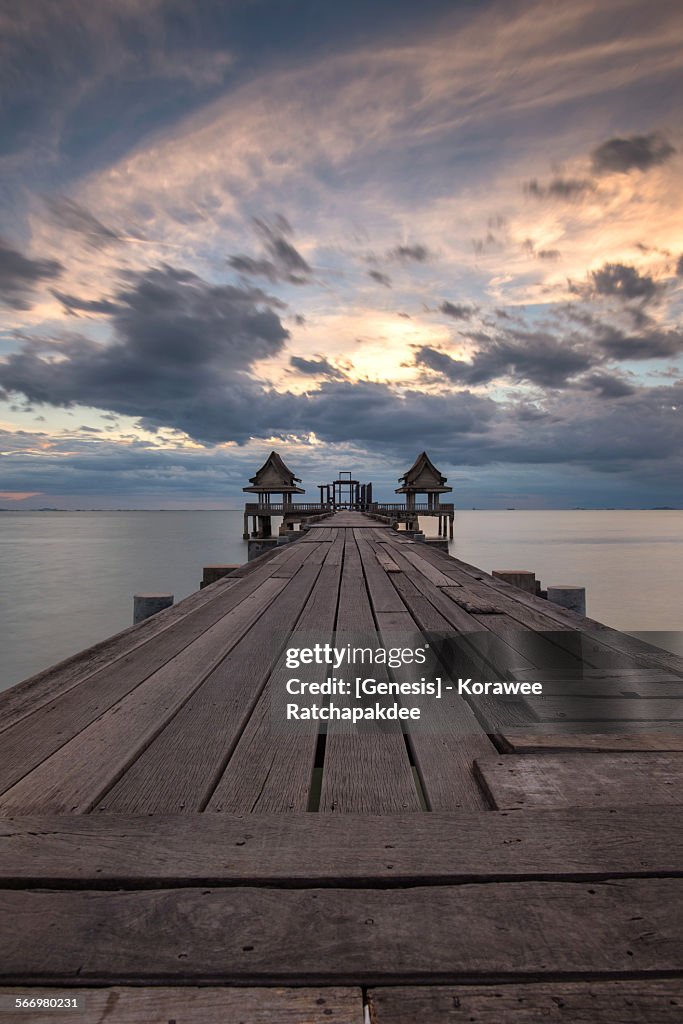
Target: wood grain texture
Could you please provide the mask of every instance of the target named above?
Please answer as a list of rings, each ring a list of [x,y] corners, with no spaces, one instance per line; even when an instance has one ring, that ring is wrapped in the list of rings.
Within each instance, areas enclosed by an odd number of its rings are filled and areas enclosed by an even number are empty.
[[[235,813],[304,811],[308,808],[318,734],[318,723],[310,722],[295,730],[273,719],[273,708],[282,708],[282,689],[286,676],[280,663],[272,674],[226,767],[213,792],[206,808],[206,812],[231,812]],[[337,539],[331,546],[312,592],[291,636],[291,646],[308,645],[312,638],[321,643],[331,640],[336,615],[341,568],[342,539]],[[298,675],[302,680],[311,680],[321,675],[315,666],[303,666]]]
[[[539,726],[533,731],[516,727],[513,732],[503,728],[498,737],[503,751],[507,753],[530,753],[576,751],[610,752],[627,751],[683,751],[683,730],[661,729],[661,724],[656,733],[649,731],[622,733],[607,733],[572,732],[571,728],[549,732],[546,726]],[[629,729],[633,730],[633,725],[629,723]]]
[[[106,665],[89,677],[86,688],[74,687],[45,704],[4,732],[0,749],[0,791],[6,789],[156,672],[268,582],[274,564],[279,564],[274,558],[261,566],[259,570],[226,589],[217,588],[214,599],[167,628],[159,639],[135,648],[113,663]],[[301,557],[298,551],[287,552],[288,558]]]
[[[608,882],[522,882],[382,890],[335,889],[201,888],[142,891],[0,891],[0,977],[4,984],[118,982],[201,981],[242,984],[317,985],[434,983],[589,977],[680,973],[683,952],[682,879],[622,879]]]
[[[541,810],[514,812],[458,812],[400,815],[227,814],[130,816],[120,815],[56,816],[0,819],[0,887],[152,888],[202,884],[219,886],[276,884],[285,887],[359,885],[373,886],[442,885],[478,880],[549,879],[584,879],[683,875],[683,848],[680,842],[680,824],[667,805],[632,808]]]
[[[85,682],[103,666],[110,665],[164,633],[168,628],[198,609],[212,602],[220,594],[236,584],[236,580],[224,577],[138,624],[129,627],[115,635],[19,683],[0,693],[0,733],[10,727],[56,697]]]
[[[358,988],[248,988],[171,986],[133,987],[112,986],[105,988],[82,988],[78,995],[85,1003],[85,1012],[21,1011],[15,1018],[25,1024],[54,1024],[55,1018],[62,1024],[179,1024],[363,1024],[363,1008],[362,991]],[[65,990],[43,988],[29,993],[50,996],[63,995]],[[18,991],[0,988],[0,997],[14,996]]]
[[[214,789],[250,717],[265,684],[309,596],[319,574],[321,568],[307,559],[306,563],[278,594],[267,616],[263,615],[254,622],[246,634],[214,669],[192,696],[95,807],[100,812],[130,811],[134,813],[189,812],[202,810]]]
[[[679,1024],[683,1016],[683,979],[677,978],[665,980],[560,982],[521,985],[389,987],[372,989],[368,995],[372,1024],[414,1024],[419,1021],[434,1024],[463,1024],[470,1021],[479,1024]]]
[[[506,592],[516,598],[519,604],[540,612],[562,627],[582,631],[603,648],[611,650],[615,656],[622,654],[632,655],[634,661],[644,666],[659,667],[683,675],[683,657],[651,645],[640,639],[621,632],[586,616],[582,616],[533,595],[522,592],[499,580],[495,579],[476,567],[456,558],[451,558],[452,568],[443,570],[460,582],[469,579],[476,579],[499,593]]]
[[[0,796],[0,810],[16,809],[73,812],[86,812],[139,755],[249,629],[253,622],[284,589],[286,580],[270,578],[198,638],[184,648],[169,662],[114,704],[106,708],[85,727]]]
[[[675,805],[682,803],[683,757],[680,753],[651,752],[614,754],[600,753],[578,753],[534,755],[510,755],[477,761],[476,769],[494,807],[501,809],[564,807],[614,807],[652,803]]]
[[[683,700],[675,697],[671,698],[629,696],[615,695],[606,697],[570,695],[547,695],[544,691],[543,695],[525,697],[525,701],[539,721],[548,722],[560,721],[571,722],[679,722],[683,720]]]
[[[319,811],[325,813],[337,812],[394,813],[419,809],[420,805],[404,739],[399,722],[369,723],[374,728],[366,729],[343,722],[330,722],[328,728]],[[379,641],[366,587],[361,560],[353,531],[347,530],[344,544],[344,555],[336,627],[336,638],[338,646],[348,642],[377,645]],[[382,666],[375,666],[372,673],[379,681],[388,678]],[[350,665],[345,674],[354,679],[356,671]],[[341,706],[351,698],[338,697],[334,701]]]

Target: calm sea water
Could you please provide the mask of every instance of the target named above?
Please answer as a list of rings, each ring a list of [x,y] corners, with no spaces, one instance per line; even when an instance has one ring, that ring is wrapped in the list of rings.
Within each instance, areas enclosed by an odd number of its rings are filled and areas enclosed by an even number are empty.
[[[132,620],[132,594],[137,591],[171,591],[177,600],[198,589],[203,564],[246,561],[241,512],[166,512],[0,513],[0,690],[128,626]],[[683,511],[465,511],[457,513],[452,553],[487,570],[513,568],[534,570],[543,583],[586,585],[589,615],[626,631],[678,631],[683,629]],[[661,644],[675,647],[676,638],[660,637]],[[422,527],[434,534],[434,522],[425,520]]]

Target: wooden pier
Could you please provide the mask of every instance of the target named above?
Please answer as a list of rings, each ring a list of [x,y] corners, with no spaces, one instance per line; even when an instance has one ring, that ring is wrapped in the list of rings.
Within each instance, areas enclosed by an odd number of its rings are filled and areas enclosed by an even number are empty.
[[[496,1024],[677,1022],[683,1020],[683,860],[679,817],[683,794],[683,659],[520,590],[356,511],[342,511],[313,524],[299,536],[155,616],[0,695],[0,1002],[21,993],[80,993],[87,1010],[56,1015],[65,1022],[210,1024],[214,1022],[372,1024]],[[428,729],[397,722],[379,732],[313,723],[294,732],[272,727],[271,697],[282,648],[272,638],[325,638],[351,635],[453,638],[488,678],[547,682],[544,698],[497,699],[456,695],[422,705]],[[55,1014],[24,1010],[8,1020],[43,1022]],[[440,654],[445,679],[452,669],[445,646]]]

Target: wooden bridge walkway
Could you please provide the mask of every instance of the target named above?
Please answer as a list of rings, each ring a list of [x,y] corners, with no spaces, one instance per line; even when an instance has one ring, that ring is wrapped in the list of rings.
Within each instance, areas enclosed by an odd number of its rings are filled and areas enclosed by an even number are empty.
[[[400,1024],[416,1021],[492,1024],[679,1022],[683,1019],[683,847],[680,841],[683,768],[683,659],[516,589],[358,513],[339,513],[172,608],[0,695],[0,1011],[15,993],[78,991],[87,1009],[57,1017],[65,1022],[308,1022]],[[274,689],[282,679],[282,646],[325,641],[333,636],[398,638],[409,647],[426,635],[451,638],[480,678],[546,682],[544,697],[507,699],[449,694],[440,702],[416,696],[423,722],[386,723],[381,731],[312,722],[278,730],[271,715]],[[453,651],[436,643],[445,680],[454,674]],[[12,1020],[42,1022],[54,1014],[22,1011]]]

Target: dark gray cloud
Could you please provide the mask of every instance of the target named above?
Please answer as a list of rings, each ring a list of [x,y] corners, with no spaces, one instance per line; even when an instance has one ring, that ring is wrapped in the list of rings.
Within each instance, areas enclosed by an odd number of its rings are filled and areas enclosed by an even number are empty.
[[[88,244],[94,248],[102,248],[109,245],[121,243],[123,237],[96,218],[87,208],[64,196],[46,197],[45,202],[54,220],[61,226],[84,237]]]
[[[52,293],[62,304],[65,310],[76,315],[80,312],[85,312],[107,314],[116,312],[117,308],[117,304],[111,300],[105,299],[87,300],[65,293],[55,289],[51,289]]]
[[[676,265],[676,275],[683,278],[683,254],[679,256]]]
[[[381,460],[401,462],[414,458],[416,436],[438,463],[447,466],[495,467],[500,474],[501,464],[554,467],[559,481],[569,465],[637,481],[650,497],[658,487],[661,494],[683,493],[673,482],[683,479],[683,388],[674,386],[640,389],[618,401],[607,401],[593,390],[574,389],[536,404],[514,402],[507,405],[463,391],[432,395],[411,391],[398,395],[385,385],[330,382],[306,396],[275,396],[275,411],[265,419],[266,402],[254,407],[253,429],[260,437],[269,422],[277,423],[286,411],[289,423],[276,426],[275,435],[286,439],[312,428],[325,443],[365,445]],[[125,494],[154,490],[200,495],[206,493],[226,494],[230,485],[236,493],[259,460],[257,456],[233,449],[229,452],[152,450],[140,441],[114,445],[90,435],[79,440],[47,439],[47,435],[8,432],[2,439],[2,449],[15,450],[3,473],[3,486],[9,490],[32,490],[64,494]],[[50,450],[44,457],[35,454],[38,442],[49,440]]]
[[[303,374],[314,376],[321,376],[330,379],[343,379],[344,375],[339,369],[335,367],[325,358],[312,359],[296,356],[290,357],[290,365]]]
[[[425,262],[430,258],[430,253],[428,248],[422,244],[418,243],[413,245],[398,245],[387,252],[387,258],[393,260],[397,260],[401,262],[416,262],[420,263]]]
[[[466,306],[462,304],[455,304],[445,299],[439,306],[439,311],[448,316],[454,319],[461,320],[470,320],[475,311],[475,307]]]
[[[31,305],[31,292],[44,281],[54,279],[61,274],[63,267],[58,261],[51,259],[32,259],[23,255],[0,236],[0,300],[6,305],[16,309],[28,309]]]
[[[610,357],[620,360],[638,360],[671,357],[683,352],[683,331],[676,329],[667,330],[654,325],[639,333],[628,333],[611,324],[600,324],[595,326],[595,335],[598,346]]]
[[[446,353],[427,346],[418,349],[415,361],[417,365],[427,367],[454,383],[473,386],[485,384],[500,378],[508,378],[516,382],[526,382],[546,388],[565,388],[570,379],[584,372],[594,365],[596,358],[587,348],[559,341],[551,335],[543,332],[508,331],[505,336],[497,338],[475,352],[470,362],[452,357]]]
[[[607,398],[621,398],[634,394],[637,390],[626,381],[615,375],[603,372],[596,372],[581,379],[580,386],[587,389],[597,391],[600,396]]]
[[[644,171],[665,161],[676,152],[674,148],[659,132],[646,135],[635,135],[627,137],[613,137],[599,146],[591,153],[593,170],[597,173],[612,172],[626,173],[633,169]]]
[[[537,179],[532,179],[523,185],[525,193],[533,197],[541,199],[549,198],[572,199],[591,191],[595,188],[588,179],[569,179],[556,176],[544,185],[539,183]]]
[[[392,282],[389,276],[375,269],[368,271],[368,276],[378,283],[385,287],[390,288],[392,287]]]
[[[265,277],[273,283],[281,279],[281,274],[273,261],[262,259],[257,259],[243,255],[235,255],[228,258],[228,263],[231,268],[242,274],[253,276],[260,276]]]
[[[593,291],[600,296],[618,297],[625,300],[642,300],[646,302],[655,297],[661,289],[651,276],[641,273],[634,267],[618,263],[605,263],[603,267],[591,274]]]
[[[265,277],[272,282],[282,281],[300,286],[309,282],[313,273],[312,268],[289,240],[292,230],[291,226],[283,215],[277,214],[271,223],[259,218],[253,218],[253,223],[265,249],[265,255],[256,258],[242,254],[236,254],[228,257],[228,264],[242,274]]]
[[[279,304],[258,289],[210,285],[192,273],[167,266],[129,277],[129,282],[114,297],[115,310],[110,316],[115,340],[107,346],[74,334],[51,343],[32,339],[0,365],[0,380],[8,390],[25,394],[31,400],[63,407],[78,403],[142,418],[149,427],[174,426],[204,440],[247,439],[256,401],[267,402],[264,391],[247,374],[256,361],[280,353],[289,335],[275,311]]]

